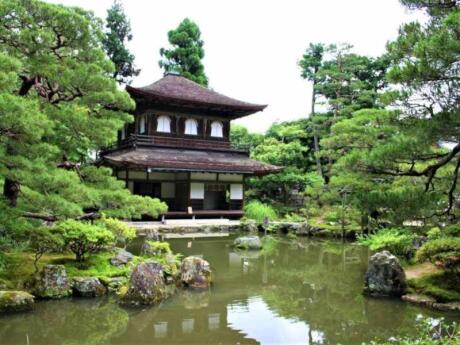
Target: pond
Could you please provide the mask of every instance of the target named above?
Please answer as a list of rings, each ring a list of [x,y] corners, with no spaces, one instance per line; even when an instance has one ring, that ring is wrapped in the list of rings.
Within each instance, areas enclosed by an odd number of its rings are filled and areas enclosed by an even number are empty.
[[[173,250],[188,255],[201,255],[210,262],[213,270],[214,284],[210,292],[181,292],[159,306],[139,309],[126,309],[118,306],[113,297],[98,299],[73,299],[38,302],[34,312],[0,317],[0,344],[27,344],[34,345],[67,344],[338,344],[359,344],[377,336],[386,339],[391,336],[403,334],[415,334],[415,324],[419,315],[444,318],[459,321],[460,315],[435,312],[393,299],[377,299],[364,297],[361,293],[369,253],[367,249],[354,244],[306,239],[294,240],[283,239],[274,251],[264,255],[254,252],[245,253],[232,250],[232,238],[209,238],[197,240],[170,240]]]

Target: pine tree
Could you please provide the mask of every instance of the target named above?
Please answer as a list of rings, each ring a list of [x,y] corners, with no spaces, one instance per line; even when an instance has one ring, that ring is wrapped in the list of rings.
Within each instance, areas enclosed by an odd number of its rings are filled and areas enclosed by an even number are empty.
[[[92,153],[114,141],[117,130],[133,119],[127,112],[135,105],[126,92],[118,90],[116,80],[110,77],[114,72],[113,65],[105,56],[100,38],[104,36],[99,21],[90,13],[78,8],[70,8],[34,0],[12,0],[0,3],[0,115],[0,182],[3,186],[3,195],[0,199],[0,234],[4,236],[19,229],[35,228],[37,221],[55,221],[61,219],[93,219],[103,212],[111,216],[122,218],[139,217],[145,213],[156,216],[167,208],[158,200],[131,195],[122,182],[115,179],[110,169],[92,165]]]
[[[168,32],[168,40],[171,45],[170,49],[160,48],[160,54],[163,59],[159,61],[159,66],[167,72],[173,71],[179,73],[184,77],[204,86],[208,86],[208,79],[205,73],[203,64],[201,60],[204,58],[204,51],[203,47],[204,43],[201,39],[201,33],[197,24],[186,17],[179,25],[176,29]]]
[[[129,84],[132,77],[139,75],[141,69],[136,69],[134,63],[134,55],[130,53],[130,52],[126,46],[127,42],[132,40],[131,28],[130,23],[125,14],[121,2],[117,0],[115,0],[111,8],[107,11],[106,26],[107,31],[103,42],[106,53],[115,65],[115,69],[113,76],[120,83]]]

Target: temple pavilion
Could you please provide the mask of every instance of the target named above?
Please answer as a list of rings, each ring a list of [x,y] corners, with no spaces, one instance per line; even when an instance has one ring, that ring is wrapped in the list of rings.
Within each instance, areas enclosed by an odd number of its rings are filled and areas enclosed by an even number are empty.
[[[280,171],[280,167],[250,159],[248,149],[236,148],[232,147],[229,136],[231,121],[263,110],[267,106],[248,103],[225,96],[176,74],[168,73],[161,79],[145,87],[136,87],[126,86],[127,90],[136,103],[136,108],[133,114],[136,120],[119,131],[116,145],[100,153],[101,163],[112,167],[117,177],[125,181],[127,187],[132,193],[158,198],[167,203],[168,211],[164,216],[172,218],[183,217],[221,217],[234,218],[242,216],[244,201],[244,182],[248,176],[261,176]]]

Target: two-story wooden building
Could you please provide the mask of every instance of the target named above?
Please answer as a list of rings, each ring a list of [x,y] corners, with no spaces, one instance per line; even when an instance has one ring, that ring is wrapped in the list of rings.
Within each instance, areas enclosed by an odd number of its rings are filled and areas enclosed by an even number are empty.
[[[166,217],[194,216],[211,217],[215,216],[238,217],[243,214],[244,194],[244,179],[249,176],[260,176],[279,171],[280,167],[250,159],[247,149],[235,148],[231,146],[229,137],[231,120],[263,110],[266,106],[247,103],[225,96],[195,83],[176,74],[169,73],[153,84],[138,88],[127,86],[127,90],[136,102],[136,108],[134,112],[135,121],[120,131],[116,147],[101,153],[101,162],[114,168],[117,177],[126,181],[126,186],[135,194],[146,195],[159,198],[168,204],[169,209]]]

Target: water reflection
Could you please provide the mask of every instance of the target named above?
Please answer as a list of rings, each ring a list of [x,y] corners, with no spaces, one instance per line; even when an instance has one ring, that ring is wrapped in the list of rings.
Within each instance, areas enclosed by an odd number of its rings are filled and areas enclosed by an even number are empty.
[[[378,336],[386,339],[392,335],[413,333],[416,315],[442,316],[459,321],[460,317],[450,314],[441,314],[389,299],[366,299],[361,294],[362,283],[369,253],[365,248],[337,242],[323,242],[307,240],[282,242],[269,256],[253,252],[235,251],[230,247],[231,239],[207,240],[195,240],[189,248],[186,241],[172,240],[173,249],[186,255],[199,254],[211,263],[214,274],[214,285],[210,291],[202,292],[184,291],[156,307],[140,309],[122,309],[111,299],[79,299],[38,303],[33,313],[0,317],[0,344],[26,344],[27,336],[32,345],[65,344],[304,344],[358,344]]]
[[[243,332],[245,336],[254,339],[263,344],[323,344],[323,337],[321,332],[314,332],[314,336],[310,328],[305,322],[289,319],[275,314],[264,301],[262,297],[250,297],[246,305],[238,304],[230,304],[227,306],[228,326],[233,329]],[[254,322],[254,315],[257,315],[257,322]]]

